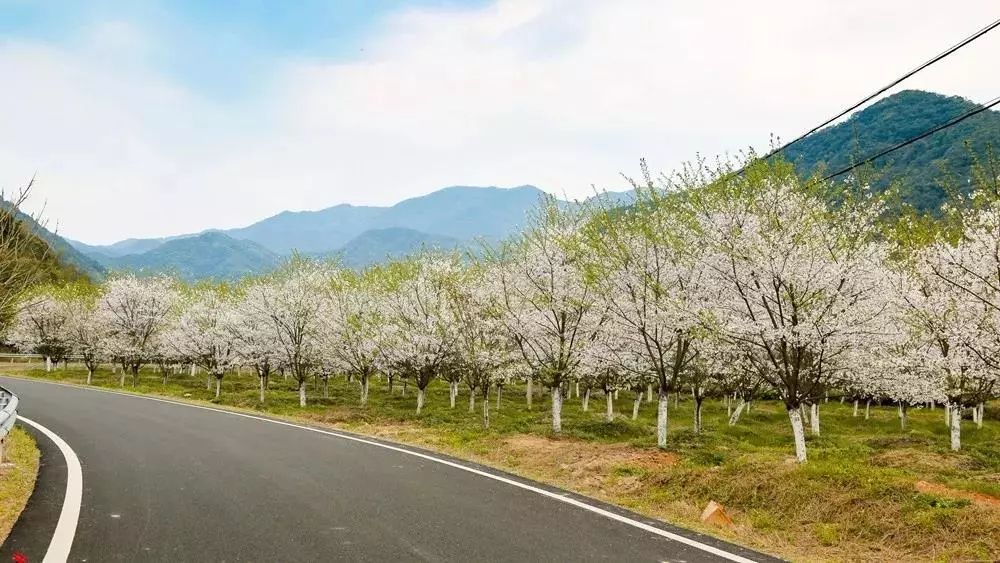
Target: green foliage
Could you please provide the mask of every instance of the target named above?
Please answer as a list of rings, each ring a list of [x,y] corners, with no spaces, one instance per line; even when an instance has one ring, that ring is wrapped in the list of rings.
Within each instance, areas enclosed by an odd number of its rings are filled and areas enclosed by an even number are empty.
[[[957,96],[950,97],[917,90],[907,90],[891,96],[853,115],[847,121],[821,131],[786,149],[783,154],[804,176],[837,170],[857,162],[870,155],[946,122],[977,107],[973,102]],[[880,177],[873,185],[879,192],[887,189],[892,181],[901,185],[900,201],[920,211],[937,211],[947,199],[950,186],[966,192],[977,154],[985,154],[990,146],[1000,147],[1000,112],[986,111],[950,128],[908,146],[873,163]]]

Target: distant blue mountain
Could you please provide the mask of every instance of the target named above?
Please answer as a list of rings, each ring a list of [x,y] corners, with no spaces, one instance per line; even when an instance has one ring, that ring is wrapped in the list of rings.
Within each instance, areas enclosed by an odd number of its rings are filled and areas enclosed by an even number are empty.
[[[110,270],[129,269],[151,272],[172,272],[189,279],[208,277],[233,278],[243,274],[264,271],[292,252],[318,256],[339,256],[346,266],[361,267],[381,260],[407,255],[424,248],[454,249],[472,245],[475,241],[495,242],[517,233],[525,226],[544,195],[537,187],[527,185],[513,188],[454,186],[427,195],[408,199],[389,207],[339,205],[316,211],[285,211],[246,227],[153,239],[127,239],[104,247],[69,241],[76,249],[93,258]],[[631,202],[631,192],[609,192],[596,196],[613,205]]]

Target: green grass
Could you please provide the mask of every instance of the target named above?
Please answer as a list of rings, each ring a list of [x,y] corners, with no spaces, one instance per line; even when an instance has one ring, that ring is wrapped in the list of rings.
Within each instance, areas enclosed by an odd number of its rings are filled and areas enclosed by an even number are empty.
[[[26,504],[33,490],[39,467],[40,454],[32,437],[19,427],[15,427],[7,437],[5,447],[8,464],[0,466],[0,545],[6,539],[18,517]]]
[[[265,404],[260,404],[255,377],[228,375],[223,382],[221,405],[325,424],[427,447],[495,466],[628,507],[633,510],[791,558],[801,560],[892,559],[994,559],[1000,556],[1000,507],[970,500],[970,492],[1000,497],[1000,425],[997,406],[988,407],[985,427],[979,430],[969,420],[963,423],[963,452],[950,452],[942,410],[910,409],[908,430],[901,431],[895,407],[873,407],[871,420],[852,416],[851,405],[832,401],[821,405],[822,436],[808,436],[809,462],[801,466],[792,462],[792,441],[786,413],[776,402],[759,402],[733,427],[728,426],[725,406],[716,400],[705,404],[703,434],[691,431],[692,404],[683,397],[669,408],[671,421],[667,453],[655,450],[655,404],[643,403],[638,421],[629,420],[633,396],[622,393],[615,406],[623,414],[610,423],[604,421],[604,399],[594,396],[587,413],[576,398],[565,400],[562,436],[551,435],[548,397],[536,397],[533,411],[526,410],[523,387],[505,388],[499,410],[492,395],[489,430],[482,427],[481,399],[477,397],[475,412],[468,412],[468,393],[464,386],[455,409],[449,408],[447,383],[432,383],[423,413],[415,413],[416,391],[411,385],[404,398],[399,384],[391,395],[382,380],[373,380],[369,406],[359,407],[359,386],[340,377],[330,381],[330,399],[323,399],[310,381],[308,407],[300,409],[294,383],[274,375]],[[126,390],[214,403],[203,376],[172,375],[166,384],[149,368],[134,389],[129,381]],[[735,520],[733,529],[707,528],[697,517],[709,499],[722,503]],[[22,367],[9,370],[26,376],[82,383],[86,375],[79,369],[44,371]],[[914,484],[921,480],[949,487],[944,496],[919,493]],[[104,370],[95,376],[94,386],[118,388],[118,379]]]

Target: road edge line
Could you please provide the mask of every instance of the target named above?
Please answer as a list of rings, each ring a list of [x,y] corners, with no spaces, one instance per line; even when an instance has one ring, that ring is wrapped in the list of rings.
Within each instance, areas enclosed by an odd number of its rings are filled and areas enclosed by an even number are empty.
[[[214,407],[140,394],[25,377],[4,375],[15,379],[124,396],[221,413],[290,427],[326,435],[378,447],[428,460],[523,489],[588,511],[604,517],[717,556],[736,563],[758,563],[756,561],[682,535],[665,530],[565,495],[459,463],[402,447],[337,431],[317,428],[282,420]]]
[[[82,468],[78,457],[73,449],[57,434],[41,424],[23,416],[18,416],[18,421],[26,423],[42,433],[58,447],[66,462],[67,469],[66,490],[60,515],[42,563],[60,563],[68,560],[77,528],[82,502]]]

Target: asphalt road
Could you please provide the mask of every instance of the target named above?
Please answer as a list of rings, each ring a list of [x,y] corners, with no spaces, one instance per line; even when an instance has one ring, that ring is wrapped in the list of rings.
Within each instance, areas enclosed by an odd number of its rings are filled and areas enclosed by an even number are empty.
[[[718,561],[719,556],[547,496],[427,459],[344,438],[221,412],[78,388],[0,377],[0,383],[21,397],[20,413],[58,434],[79,456],[83,471],[82,506],[70,557],[71,561],[518,561]],[[31,562],[41,561],[55,525],[66,486],[66,466],[59,451],[31,428],[43,451],[43,465],[37,489],[0,553],[0,560],[10,561],[12,551],[21,550]],[[763,555],[656,523],[660,528],[754,560],[767,560]],[[590,504],[648,524],[648,519],[589,500]],[[555,489],[512,478],[551,491]]]

